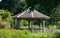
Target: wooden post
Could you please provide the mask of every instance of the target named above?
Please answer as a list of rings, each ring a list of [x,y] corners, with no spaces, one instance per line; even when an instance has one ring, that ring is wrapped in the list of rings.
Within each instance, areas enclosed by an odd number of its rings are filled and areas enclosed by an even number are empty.
[[[42,34],[43,31],[42,20],[41,18],[41,20],[40,23],[41,21],[40,26],[40,30]]]
[[[45,20],[43,20],[43,23],[44,31],[45,33]]]
[[[13,19],[13,26],[10,26],[14,28],[16,24],[15,23],[15,19]]]
[[[32,33],[31,27],[30,20],[28,20],[29,25],[28,23],[29,27],[28,25],[29,28],[29,32],[30,30]]]
[[[40,32],[42,33],[43,32],[42,29],[42,24],[40,22]]]
[[[20,28],[20,21],[21,20],[17,19],[17,28]]]
[[[49,26],[48,23],[48,19],[46,19],[46,26]],[[47,27],[47,31],[45,32],[47,32],[49,28]]]
[[[30,31],[30,20],[28,20],[28,27]]]
[[[31,31],[32,33],[33,31],[33,26],[30,21]],[[32,21],[32,20],[31,19],[31,21]]]

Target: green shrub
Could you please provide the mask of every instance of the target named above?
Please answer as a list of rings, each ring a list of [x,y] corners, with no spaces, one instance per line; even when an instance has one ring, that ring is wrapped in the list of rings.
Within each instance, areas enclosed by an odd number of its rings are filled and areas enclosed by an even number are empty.
[[[5,25],[4,24],[0,24],[0,28],[5,28]]]
[[[6,28],[10,28],[10,25],[6,24],[0,24],[0,29],[3,28],[1,29]]]
[[[10,21],[11,19],[11,15],[10,11],[6,10],[0,9],[0,21],[5,20],[6,21]]]
[[[28,25],[28,21],[26,20],[21,20],[20,24],[23,26],[24,26]]]
[[[56,30],[58,31],[53,32],[54,36],[54,38],[60,38],[60,30]]]
[[[30,32],[25,30],[24,31],[22,30],[23,31],[19,30],[0,30],[0,38],[32,38],[32,36]]]
[[[16,30],[12,29],[14,30],[8,29],[1,29],[0,32],[0,38],[59,38],[60,36],[60,30],[58,31],[57,31],[50,33],[32,33],[26,30]]]

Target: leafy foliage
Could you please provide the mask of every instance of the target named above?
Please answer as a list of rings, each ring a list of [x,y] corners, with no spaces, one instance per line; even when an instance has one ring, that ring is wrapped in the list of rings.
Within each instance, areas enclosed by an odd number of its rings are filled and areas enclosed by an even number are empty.
[[[39,25],[40,21],[38,20],[35,20],[31,21],[33,25]]]
[[[9,21],[11,17],[11,13],[8,11],[4,10],[0,10],[0,18],[1,22],[3,20]]]
[[[22,19],[20,24],[24,26],[28,25],[28,21],[24,20],[23,21]]]
[[[32,33],[28,31],[24,30],[19,30],[11,29],[13,30],[9,29],[3,29],[1,30],[0,31],[0,38],[59,38],[60,36],[60,30],[55,31],[51,33]]]
[[[8,24],[0,24],[0,29],[9,28],[10,28],[10,25]]]
[[[0,9],[9,10],[12,13],[12,15],[14,15],[23,11],[26,10],[27,8],[31,7],[31,10],[35,9],[38,10],[40,12],[49,16],[52,18],[50,20],[52,20],[52,21],[49,21],[50,23],[56,24],[56,22],[60,20],[60,17],[59,16],[60,16],[60,11],[59,10],[60,10],[60,0],[2,0],[2,2],[0,2]],[[0,20],[2,19],[0,15]],[[57,12],[58,10],[59,12]],[[57,8],[57,7],[59,7]],[[56,8],[56,9],[55,8]],[[55,10],[54,9],[55,9]],[[54,11],[53,11],[54,10]]]

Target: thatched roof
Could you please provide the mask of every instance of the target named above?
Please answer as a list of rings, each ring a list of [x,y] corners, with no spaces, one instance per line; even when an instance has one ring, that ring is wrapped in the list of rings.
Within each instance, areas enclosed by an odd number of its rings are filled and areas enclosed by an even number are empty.
[[[25,19],[48,19],[51,18],[41,13],[36,10],[30,11],[30,9],[27,9],[27,10],[23,12],[13,16],[13,18]]]

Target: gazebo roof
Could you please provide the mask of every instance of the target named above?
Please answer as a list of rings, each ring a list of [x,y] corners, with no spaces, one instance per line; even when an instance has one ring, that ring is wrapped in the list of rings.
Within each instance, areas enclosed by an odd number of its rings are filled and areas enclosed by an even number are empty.
[[[32,10],[28,9],[23,12],[16,15],[12,16],[14,18],[25,19],[47,19],[51,18],[41,13],[36,10],[30,11]]]

